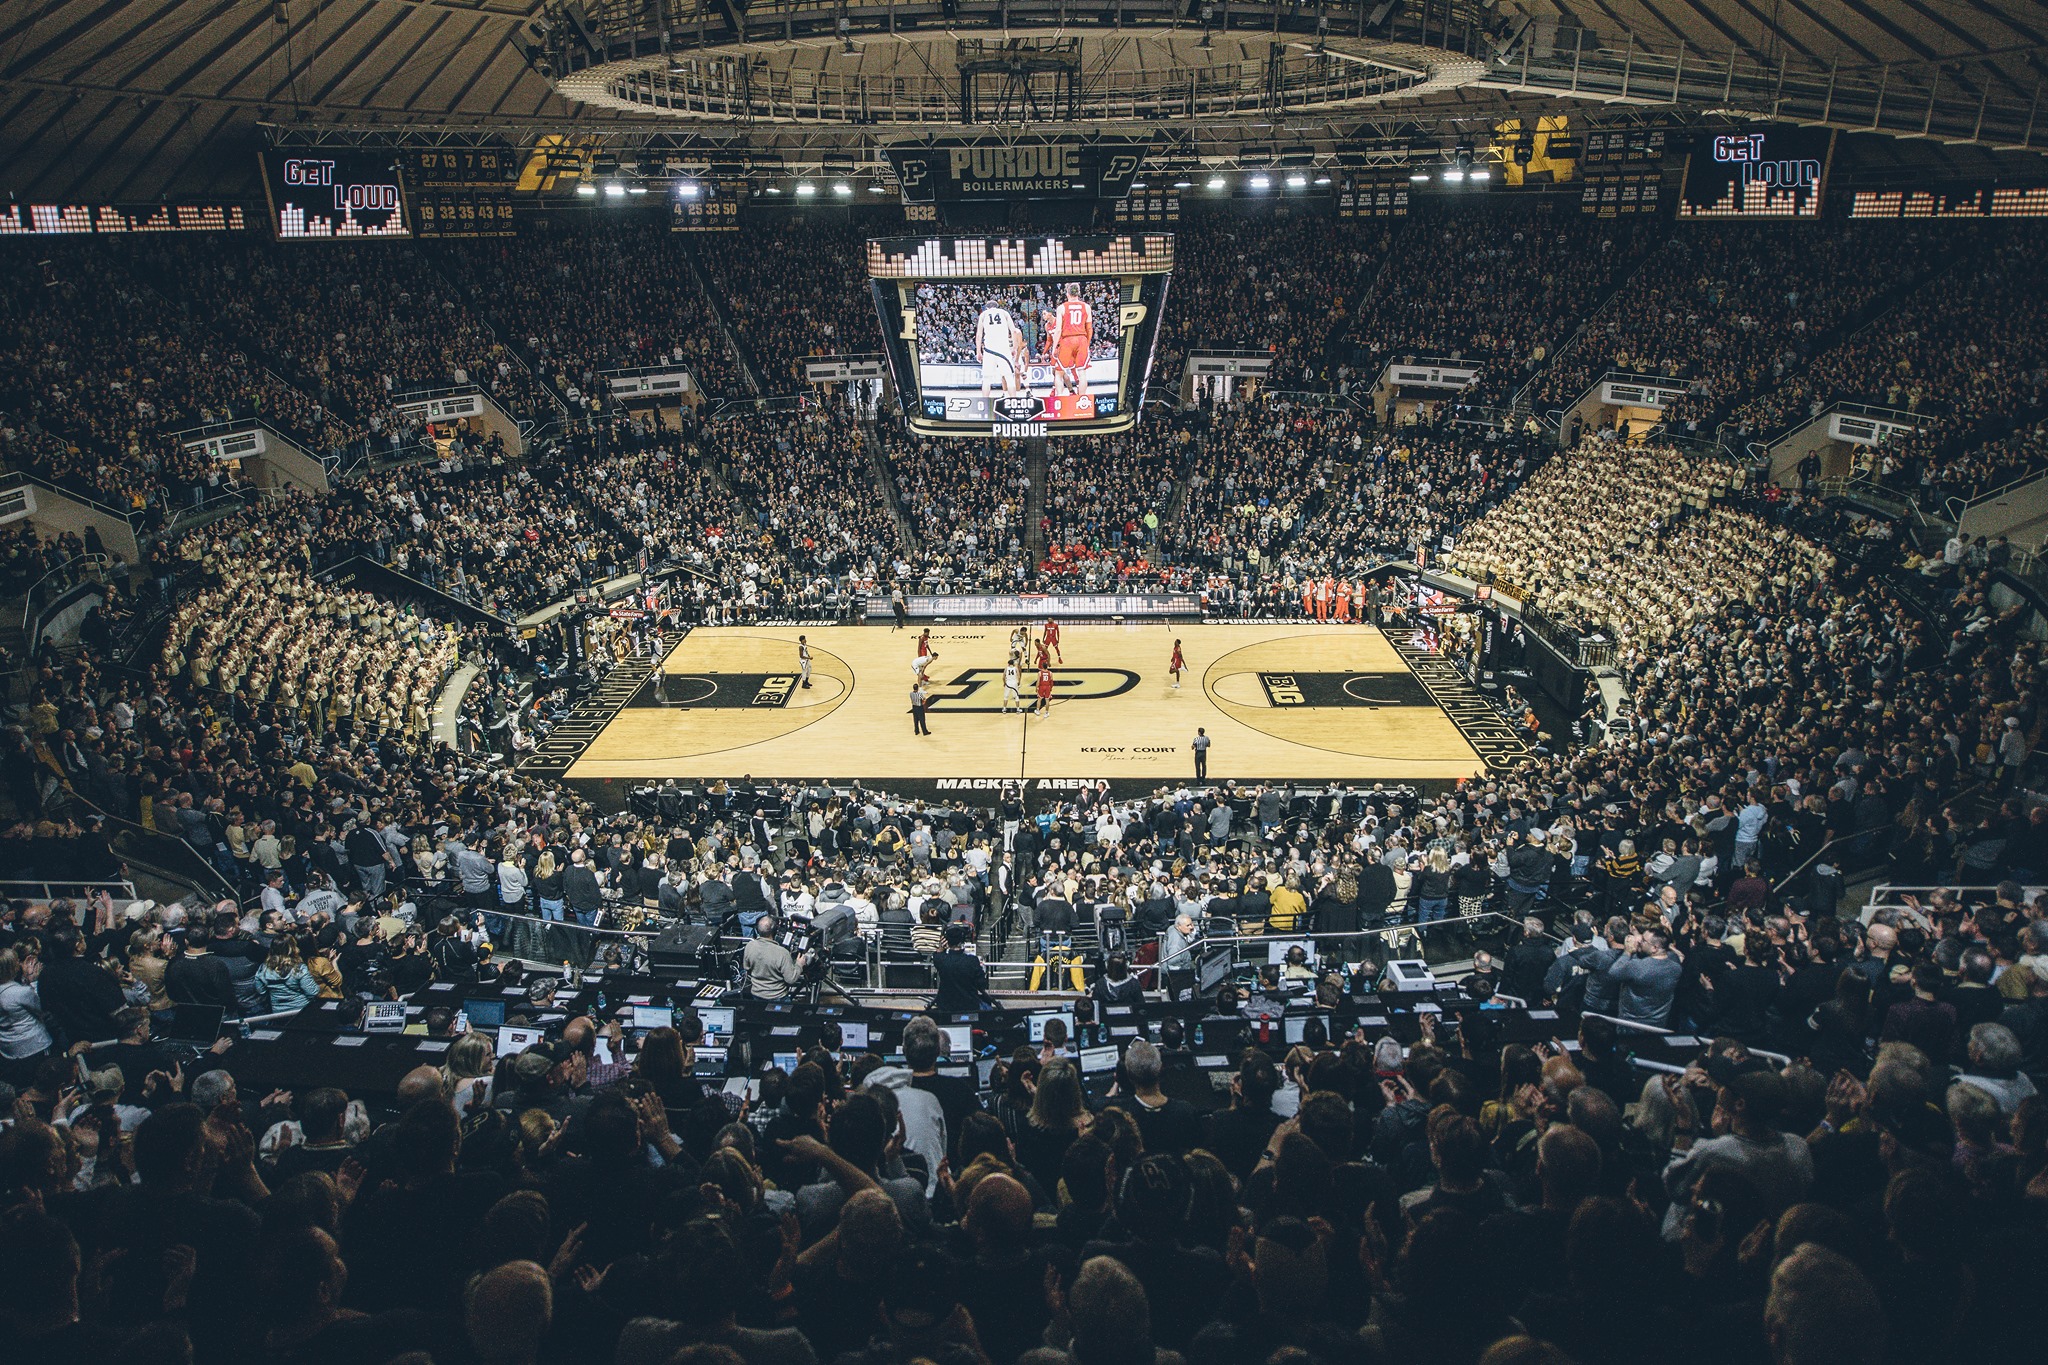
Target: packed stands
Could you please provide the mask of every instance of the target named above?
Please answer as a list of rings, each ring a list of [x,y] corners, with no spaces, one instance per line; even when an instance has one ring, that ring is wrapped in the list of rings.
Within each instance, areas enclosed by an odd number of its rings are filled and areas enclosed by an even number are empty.
[[[1655,235],[1647,225],[1541,214],[1458,212],[1410,219],[1395,236],[1377,282],[1350,326],[1348,364],[1368,385],[1393,361],[1419,355],[1479,361],[1486,369],[1470,399],[1491,404],[1504,403],[1636,265]]]
[[[769,394],[807,391],[802,360],[813,355],[874,353],[880,346],[874,305],[869,290],[862,244],[871,233],[852,221],[794,220],[744,233],[706,233],[692,239],[702,253],[708,275],[726,303],[741,344],[753,354]]]
[[[1667,413],[1667,420],[1687,431],[1709,432],[1731,406],[1794,373],[1838,329],[1939,267],[1954,248],[1955,237],[1897,225],[1855,224],[1822,233],[1804,232],[1801,225],[1744,224],[1730,227],[1685,227],[1670,234],[1602,310],[1589,320],[1577,344],[1545,370],[1531,398],[1539,412],[1572,402],[1608,369],[1690,381],[1689,399]]]
[[[609,407],[609,394],[600,376],[607,370],[673,364],[688,368],[711,398],[744,393],[743,380],[688,258],[660,223],[563,223],[558,229],[512,242],[450,243],[436,257],[439,266],[478,302],[506,342],[578,413],[599,411]]]

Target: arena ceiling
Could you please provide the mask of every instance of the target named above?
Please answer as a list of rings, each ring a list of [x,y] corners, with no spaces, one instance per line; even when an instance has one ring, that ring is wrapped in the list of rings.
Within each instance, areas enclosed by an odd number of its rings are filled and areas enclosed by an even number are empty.
[[[491,140],[529,147],[541,134],[582,135],[625,150],[791,166],[869,164],[888,142],[970,127],[996,136],[1055,123],[1090,129],[1147,129],[1178,159],[1216,164],[1310,147],[1318,157],[1377,138],[1483,135],[1503,114],[1571,111],[1596,122],[1771,117],[1878,134],[1874,161],[1983,175],[2048,142],[2036,125],[2048,72],[2048,0],[1408,0],[1331,3],[1207,0],[581,0],[17,0],[0,11],[0,188],[25,197],[121,202],[250,192],[255,150],[266,142],[344,138],[372,144]]]

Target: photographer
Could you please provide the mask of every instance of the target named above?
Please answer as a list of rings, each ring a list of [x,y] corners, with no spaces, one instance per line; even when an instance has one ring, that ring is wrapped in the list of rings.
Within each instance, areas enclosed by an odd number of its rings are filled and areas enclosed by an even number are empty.
[[[778,924],[772,914],[762,914],[755,921],[755,937],[747,943],[742,955],[747,993],[758,999],[775,1000],[787,997],[800,982],[809,955],[797,956],[773,938]]]

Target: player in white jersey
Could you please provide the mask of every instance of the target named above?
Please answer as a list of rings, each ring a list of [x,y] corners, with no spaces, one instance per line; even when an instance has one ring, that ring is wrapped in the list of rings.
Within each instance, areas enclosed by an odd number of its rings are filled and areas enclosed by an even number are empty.
[[[1007,713],[1014,709],[1022,710],[1019,688],[1020,680],[1020,672],[1017,655],[1012,654],[1004,670],[1002,710]]]
[[[1023,332],[1012,313],[999,302],[991,301],[978,314],[976,329],[976,346],[981,366],[981,393],[984,398],[991,396],[993,383],[1000,382],[1004,395],[1022,393],[1026,352]]]

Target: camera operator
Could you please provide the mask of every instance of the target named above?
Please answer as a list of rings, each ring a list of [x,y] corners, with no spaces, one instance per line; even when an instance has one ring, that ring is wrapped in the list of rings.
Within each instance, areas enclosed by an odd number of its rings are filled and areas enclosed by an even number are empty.
[[[746,944],[742,957],[748,994],[759,999],[769,1000],[784,999],[799,985],[809,954],[798,956],[773,938],[777,927],[774,914],[762,914],[755,921],[755,937]]]

